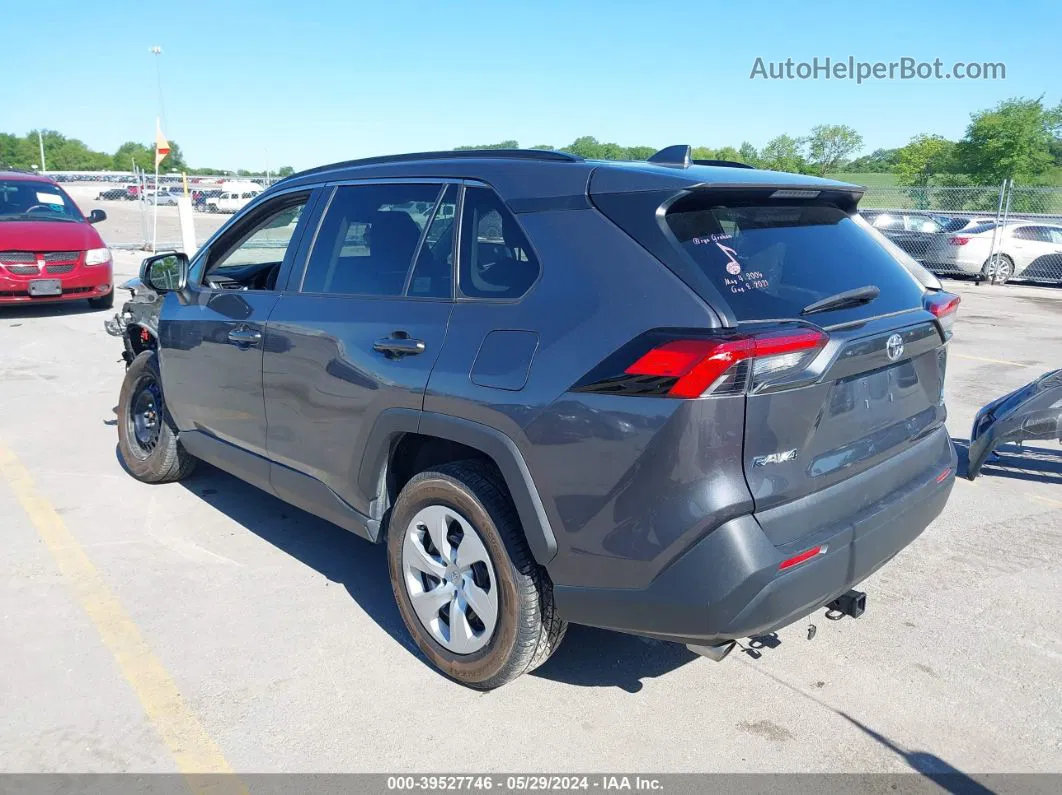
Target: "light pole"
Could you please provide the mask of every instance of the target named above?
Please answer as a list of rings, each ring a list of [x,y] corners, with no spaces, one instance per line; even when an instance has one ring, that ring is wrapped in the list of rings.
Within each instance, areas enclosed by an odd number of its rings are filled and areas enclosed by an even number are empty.
[[[157,230],[159,191],[159,160],[156,142],[155,161],[155,172],[152,229],[152,239],[151,252],[155,255],[157,247]],[[155,45],[148,50],[154,57],[156,70],[158,97],[158,104],[157,131],[161,129],[161,123],[164,113],[160,65],[159,60],[162,53],[162,47]]]
[[[156,68],[157,87],[158,99],[158,113],[160,120],[165,120],[161,75],[161,71],[159,59],[163,51],[161,46],[155,45],[150,48],[149,52],[155,56],[154,60]]]
[[[41,173],[46,173],[46,165],[44,152],[43,139],[41,131],[38,128],[37,132],[38,136],[40,154],[41,164]]]

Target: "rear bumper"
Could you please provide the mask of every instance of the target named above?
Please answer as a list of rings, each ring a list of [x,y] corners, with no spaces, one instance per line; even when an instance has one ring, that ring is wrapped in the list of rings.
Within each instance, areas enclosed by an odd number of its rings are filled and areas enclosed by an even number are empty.
[[[885,499],[826,529],[780,547],[771,543],[752,514],[738,517],[714,529],[642,589],[612,589],[554,586],[557,609],[567,621],[684,643],[709,644],[767,633],[788,625],[838,597],[877,570],[918,536],[941,512],[954,485],[956,456],[950,440],[936,439],[941,451],[939,459]],[[826,545],[826,552],[782,572],[779,563],[816,545]],[[852,488],[860,488],[859,478],[852,478]],[[947,435],[943,427],[932,436]]]

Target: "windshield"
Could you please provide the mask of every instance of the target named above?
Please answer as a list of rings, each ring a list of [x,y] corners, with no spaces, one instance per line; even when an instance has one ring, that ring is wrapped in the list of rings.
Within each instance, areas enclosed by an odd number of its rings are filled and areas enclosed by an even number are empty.
[[[82,221],[83,217],[73,201],[56,185],[50,182],[31,180],[0,180],[0,220]]]

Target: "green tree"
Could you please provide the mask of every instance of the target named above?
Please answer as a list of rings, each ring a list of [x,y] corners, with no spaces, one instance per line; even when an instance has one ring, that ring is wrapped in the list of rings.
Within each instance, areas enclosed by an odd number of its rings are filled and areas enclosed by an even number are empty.
[[[624,160],[629,159],[627,148],[614,143],[605,143],[600,145],[600,152],[598,158],[606,160]]]
[[[1054,163],[1052,148],[1062,135],[1062,103],[1053,108],[1046,108],[1041,97],[1036,99],[1012,98],[999,103],[996,107],[974,113],[965,135],[958,145],[956,153],[956,169],[968,175],[978,184],[996,184],[1006,178],[1033,183],[1045,174]]]
[[[599,159],[601,156],[602,146],[594,136],[581,136],[568,146],[561,150],[584,157],[592,159]]]
[[[698,146],[692,148],[691,155],[691,159],[696,160],[709,160],[718,159],[715,150],[709,147]]]
[[[754,146],[750,143],[746,141],[741,144],[739,151],[739,160],[749,165],[758,166],[760,159],[760,155]]]
[[[289,166],[284,166],[277,170],[277,177],[283,178],[292,175],[294,171],[293,167]]]
[[[905,146],[898,150],[898,156],[895,168],[900,185],[923,188],[928,186],[933,176],[949,172],[955,147],[954,143],[938,135],[921,134],[916,136]]]
[[[820,175],[836,171],[839,165],[852,154],[860,149],[863,144],[862,136],[854,129],[846,125],[817,125],[811,131],[806,141],[807,158],[814,171]]]
[[[724,146],[716,151],[716,159],[734,162],[741,161],[741,155],[738,149],[732,146]]]
[[[765,145],[759,156],[759,167],[771,170],[798,173],[805,173],[808,169],[809,165],[803,154],[803,144],[802,140],[783,134],[772,139]]]
[[[160,164],[160,169],[168,171],[172,170],[187,171],[188,167],[182,151],[176,141],[169,141],[170,147],[170,151]]]
[[[154,171],[154,150],[146,145],[131,141],[122,144],[115,153],[112,158],[114,170],[130,171],[134,165],[138,168],[147,171]]]
[[[650,146],[634,146],[627,149],[627,159],[637,161],[645,161],[654,154],[656,150]]]
[[[900,148],[889,149],[880,148],[875,150],[870,154],[854,159],[846,165],[846,171],[855,172],[886,173],[894,171],[898,163]]]
[[[495,144],[479,145],[468,145],[455,147],[453,151],[481,150],[485,149],[489,150],[502,149],[514,149],[519,148],[518,141],[509,139]]]

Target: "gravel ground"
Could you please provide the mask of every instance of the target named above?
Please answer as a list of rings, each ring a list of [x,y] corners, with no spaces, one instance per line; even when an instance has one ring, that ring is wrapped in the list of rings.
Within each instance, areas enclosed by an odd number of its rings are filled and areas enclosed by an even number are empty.
[[[758,644],[745,643],[721,665],[698,658],[677,646],[574,626],[560,651],[541,669],[490,695],[469,691],[442,678],[426,665],[405,633],[391,595],[383,551],[206,466],[186,483],[148,487],[125,475],[116,457],[115,404],[123,374],[117,341],[103,332],[105,314],[78,307],[37,306],[0,311],[0,504],[5,550],[0,559],[0,771],[422,771],[658,771],[1062,772],[1062,455],[1057,444],[1039,443],[1008,454],[974,483],[960,480],[942,517],[865,585],[870,605],[862,619],[830,622],[818,614]],[[965,441],[978,406],[1062,363],[1062,290],[952,284],[965,298],[950,354],[947,390],[952,435]],[[104,235],[111,244],[137,231],[136,206],[107,202]],[[140,253],[116,255],[118,278],[135,273]],[[808,622],[819,628],[813,641],[806,640]]]

